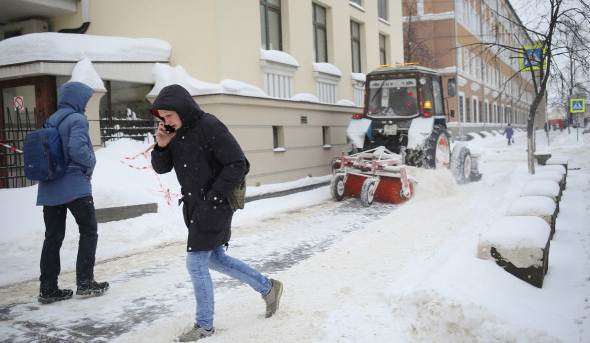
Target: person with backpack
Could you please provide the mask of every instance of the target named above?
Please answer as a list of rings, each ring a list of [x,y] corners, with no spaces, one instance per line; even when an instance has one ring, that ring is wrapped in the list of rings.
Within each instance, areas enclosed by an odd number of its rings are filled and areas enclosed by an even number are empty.
[[[76,265],[77,296],[94,296],[103,294],[109,287],[108,282],[95,282],[94,275],[95,255],[97,243],[97,224],[91,186],[91,179],[96,161],[89,134],[89,124],[84,110],[93,93],[93,89],[83,83],[69,82],[60,87],[58,94],[58,110],[47,119],[45,126],[56,128],[59,136],[57,149],[63,149],[63,176],[38,182],[37,206],[42,206],[45,225],[45,235],[40,262],[40,292],[37,300],[43,304],[69,299],[73,294],[72,290],[58,288],[58,278],[60,271],[60,250],[65,234],[67,210],[69,210],[78,224],[80,237]],[[25,142],[25,159],[27,156],[27,143]]]
[[[234,210],[229,201],[233,191],[242,183],[249,170],[249,164],[239,144],[224,124],[213,115],[202,111],[186,89],[179,85],[171,85],[162,89],[152,105],[152,114],[160,120],[156,135],[156,144],[151,154],[151,162],[154,170],[161,175],[174,169],[181,188],[184,222],[188,229],[188,237],[186,247],[187,255],[186,266],[193,284],[196,302],[196,311],[194,327],[179,337],[180,342],[192,341],[211,336],[214,332],[213,320],[214,312],[214,290],[209,268],[246,283],[261,295],[266,305],[266,318],[271,317],[278,309],[283,287],[280,281],[268,278],[245,263],[226,254],[231,234],[231,222]]]
[[[513,137],[513,127],[512,129],[510,122],[509,124],[508,122],[507,127],[505,127],[504,133],[506,136],[508,141],[508,145],[510,145],[514,142]]]

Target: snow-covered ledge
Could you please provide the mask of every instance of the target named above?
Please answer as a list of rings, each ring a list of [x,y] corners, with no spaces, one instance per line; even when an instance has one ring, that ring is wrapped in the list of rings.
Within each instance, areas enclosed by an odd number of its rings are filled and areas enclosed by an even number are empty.
[[[277,98],[287,99],[292,97],[293,93],[293,77],[299,66],[299,64],[294,57],[285,52],[276,50],[267,50],[261,49],[261,68],[264,74],[264,89],[269,96]]]
[[[326,103],[336,103],[336,89],[339,82],[342,76],[341,71],[335,66],[329,63],[313,63],[314,74],[314,78],[316,82],[317,93],[320,101]]]

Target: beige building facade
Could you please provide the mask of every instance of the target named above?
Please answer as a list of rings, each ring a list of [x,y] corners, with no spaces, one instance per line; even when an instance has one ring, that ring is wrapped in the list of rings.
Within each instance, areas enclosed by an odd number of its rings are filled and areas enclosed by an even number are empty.
[[[97,0],[43,1],[48,8],[40,9],[37,1],[7,0],[12,9],[0,17],[0,38],[16,37],[15,31],[4,30],[33,17],[46,24],[45,30],[53,32],[76,31],[84,35],[105,37],[154,38],[170,44],[170,56],[164,60],[151,58],[116,62],[90,58],[96,71],[105,84],[106,92],[99,92],[88,108],[89,118],[95,121],[93,139],[95,146],[101,144],[98,120],[106,108],[130,108],[138,113],[147,111],[149,105],[144,99],[153,99],[157,76],[154,72],[156,63],[182,67],[193,80],[218,85],[238,81],[263,91],[261,97],[229,92],[196,92],[194,98],[207,111],[219,116],[237,137],[252,165],[248,183],[253,184],[287,181],[307,176],[328,175],[330,160],[348,150],[345,130],[352,114],[362,110],[364,74],[382,64],[403,62],[401,0],[317,0],[312,1],[290,0],[177,0],[168,2],[153,0]],[[77,60],[46,61],[34,60],[0,66],[0,88],[7,94],[14,94],[14,87],[27,87],[27,82],[14,83],[14,79],[29,80],[34,90],[39,89],[37,78],[44,77],[53,82],[49,94],[68,80]],[[45,106],[44,116],[50,115],[50,104]]]
[[[510,123],[514,126],[525,127],[528,115],[529,107],[534,97],[530,72],[520,72],[518,53],[507,51],[487,44],[498,44],[515,47],[531,44],[530,39],[518,24],[520,20],[508,0],[463,0],[447,1],[425,0],[403,0],[403,7],[405,39],[411,42],[412,50],[407,49],[406,54],[412,61],[439,70],[446,84],[450,79],[456,83],[457,95],[448,99],[449,108],[454,112],[454,116],[449,118],[450,126],[455,132],[467,132],[493,128],[500,128]],[[545,116],[543,104],[537,114],[542,128]]]

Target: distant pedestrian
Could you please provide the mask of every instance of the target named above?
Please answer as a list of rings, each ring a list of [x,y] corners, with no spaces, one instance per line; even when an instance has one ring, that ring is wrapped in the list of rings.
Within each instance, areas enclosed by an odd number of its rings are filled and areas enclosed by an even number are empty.
[[[271,317],[278,309],[283,287],[281,282],[268,278],[238,259],[226,255],[225,250],[230,239],[233,210],[228,201],[229,194],[242,183],[249,169],[249,164],[240,146],[224,124],[214,116],[203,111],[184,88],[178,85],[164,87],[155,100],[151,112],[161,120],[156,133],[156,144],[152,153],[152,166],[157,173],[167,173],[174,169],[182,189],[183,217],[188,230],[187,251],[187,268],[193,284],[196,301],[196,314],[193,328],[179,337],[180,342],[193,341],[210,336],[214,333],[213,319],[214,313],[214,295],[213,284],[209,270],[210,268],[246,283],[261,295],[266,304],[266,318]]]
[[[508,123],[506,129],[505,127],[504,133],[506,136],[508,141],[508,145],[510,145],[514,142],[513,137],[513,128],[512,128],[510,123]]]
[[[91,187],[91,179],[96,161],[89,135],[89,124],[84,110],[94,91],[89,87],[79,82],[69,82],[60,87],[58,94],[58,110],[46,120],[54,127],[57,126],[62,143],[66,166],[66,171],[63,177],[50,181],[38,182],[37,206],[42,206],[45,225],[45,238],[41,255],[40,266],[41,267],[39,303],[46,304],[71,298],[73,294],[72,289],[58,289],[58,278],[60,271],[60,250],[65,234],[67,209],[71,212],[78,225],[80,235],[76,266],[77,295],[92,296],[103,294],[110,285],[106,282],[97,283],[94,279],[95,254],[97,243],[97,225]]]

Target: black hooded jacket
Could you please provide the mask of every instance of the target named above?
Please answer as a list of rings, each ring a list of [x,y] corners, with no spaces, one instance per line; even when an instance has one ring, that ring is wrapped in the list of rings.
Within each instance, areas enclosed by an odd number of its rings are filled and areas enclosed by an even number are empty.
[[[151,155],[153,169],[160,174],[169,172],[174,168],[179,182],[182,188],[183,213],[188,232],[187,251],[200,251],[211,250],[228,242],[231,235],[231,223],[233,212],[227,200],[220,204],[214,204],[204,199],[207,192],[212,191],[226,199],[230,192],[241,183],[248,171],[249,166],[244,154],[236,140],[224,124],[213,115],[203,112],[185,88],[178,85],[171,85],[162,89],[153,104],[152,110],[171,110],[177,112],[182,122],[182,127],[176,131],[176,135],[165,148],[155,147]]]

